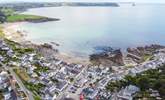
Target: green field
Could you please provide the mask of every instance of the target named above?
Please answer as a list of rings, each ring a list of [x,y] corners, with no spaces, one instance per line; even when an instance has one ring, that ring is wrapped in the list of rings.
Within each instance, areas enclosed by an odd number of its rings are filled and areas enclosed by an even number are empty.
[[[0,16],[0,21],[1,23],[6,22],[16,22],[27,21],[31,22],[36,21],[45,20],[49,19],[49,18],[42,16],[32,15],[20,14],[12,9],[8,8],[2,8],[4,9],[0,9],[0,14],[4,16]]]
[[[12,14],[14,15],[7,16],[7,22],[14,22],[21,21],[34,20],[45,18],[47,17],[45,17],[33,15],[17,14]]]

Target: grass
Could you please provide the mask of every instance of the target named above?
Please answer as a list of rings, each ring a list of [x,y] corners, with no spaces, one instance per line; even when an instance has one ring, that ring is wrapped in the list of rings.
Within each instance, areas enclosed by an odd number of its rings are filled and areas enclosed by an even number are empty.
[[[125,67],[127,68],[131,68],[135,66],[131,64],[130,64],[126,64]]]
[[[39,83],[39,84],[28,83],[28,82],[30,79],[29,75],[23,70],[19,69],[21,68],[16,68],[12,70],[14,70],[14,71],[19,77],[23,82],[24,84],[27,88],[28,90],[29,88],[30,92],[31,90],[34,95],[35,100],[41,100],[38,94],[39,94],[39,90],[43,87],[45,86]]]
[[[7,45],[9,45],[13,50],[16,46],[20,46],[20,44],[11,40],[5,38],[4,40]]]
[[[22,46],[18,43],[8,39],[5,39],[6,44],[10,46],[11,49],[15,52],[17,56],[22,55],[26,53],[32,53],[36,51],[32,48],[20,47]]]
[[[40,91],[40,89],[44,88],[46,86],[40,83],[36,84],[35,84],[24,81],[23,84],[24,82],[24,84],[27,88],[28,89],[33,93],[33,96],[35,100],[41,100],[40,95],[41,94],[42,94]]]
[[[144,61],[148,61],[154,56],[150,55],[144,55],[143,57]]]
[[[0,100],[3,100],[4,99],[3,95],[4,94],[0,92]]]
[[[15,11],[13,9],[7,8],[6,8],[2,8],[4,9],[0,9],[0,11],[4,14],[6,18],[5,17],[5,21],[10,22],[15,22],[26,21],[37,20],[47,18],[47,17],[40,16],[34,15],[19,14]]]
[[[14,71],[23,81],[29,81],[30,79],[29,75],[23,70],[19,68],[15,68]]]
[[[35,69],[35,72],[47,72],[49,69],[49,67],[38,65],[40,64],[36,63],[33,65],[37,67],[37,69]]]
[[[14,15],[7,16],[7,22],[13,22],[22,21],[35,20],[45,18],[47,17],[45,17],[33,15],[17,14],[12,14]]]
[[[40,100],[42,99],[38,96],[34,96],[34,100]]]
[[[1,25],[0,28],[0,38],[4,38],[5,37],[5,33],[4,35]]]

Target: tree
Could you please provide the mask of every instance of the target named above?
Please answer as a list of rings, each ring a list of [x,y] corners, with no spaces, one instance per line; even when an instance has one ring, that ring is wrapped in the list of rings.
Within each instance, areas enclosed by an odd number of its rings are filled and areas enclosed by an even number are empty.
[[[132,85],[136,85],[136,80],[137,82],[136,78],[129,75],[128,75],[126,76],[125,77],[125,78],[127,85],[132,84]]]
[[[6,21],[6,17],[3,13],[3,12],[0,11],[0,23],[4,23]]]
[[[141,88],[142,91],[148,89],[149,89],[149,79],[145,76],[140,76],[142,77],[138,79],[137,82],[137,86]]]

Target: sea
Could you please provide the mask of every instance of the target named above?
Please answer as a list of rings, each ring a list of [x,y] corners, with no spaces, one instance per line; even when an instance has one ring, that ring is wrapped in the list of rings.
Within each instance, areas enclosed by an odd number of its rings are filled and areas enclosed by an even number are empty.
[[[77,56],[87,56],[98,51],[94,48],[101,47],[105,47],[120,48],[125,51],[129,47],[134,47],[155,44],[165,45],[165,5],[161,4],[143,4],[131,5],[123,4],[118,7],[71,7],[67,6],[57,7],[50,7],[36,8],[30,9],[22,14],[28,14],[44,16],[52,18],[59,18],[61,21],[54,21],[39,23],[22,23],[19,28],[27,32],[26,38],[31,41],[38,44],[47,43],[51,43],[53,42],[59,44],[59,46],[54,45],[55,48],[59,49],[60,52],[63,52]]]

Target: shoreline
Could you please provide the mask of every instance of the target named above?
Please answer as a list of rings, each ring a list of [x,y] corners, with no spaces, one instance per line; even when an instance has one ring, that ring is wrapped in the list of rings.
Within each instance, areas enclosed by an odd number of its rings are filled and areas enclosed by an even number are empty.
[[[6,38],[13,41],[17,42],[24,46],[30,46],[34,47],[32,46],[37,47],[41,46],[44,44],[40,44],[34,43],[26,38],[26,37],[28,34],[29,33],[23,30],[19,29],[19,25],[23,24],[24,23],[29,23],[27,22],[15,22],[13,23],[6,23],[2,24],[2,29],[5,35],[5,39]],[[53,49],[55,50],[53,53],[53,56],[58,59],[60,59],[68,63],[75,63],[85,65],[91,64],[90,63],[88,58],[78,57],[71,54],[68,54],[64,52],[59,52],[61,51],[57,52],[56,50],[58,49],[54,48],[52,48],[51,52],[52,50],[53,52]],[[50,43],[45,43],[48,44],[52,46],[52,44]],[[51,49],[50,47],[49,49]]]
[[[129,52],[123,52],[119,50],[121,49],[117,50],[115,50],[115,54],[116,56],[111,58],[110,59],[108,54],[92,54],[88,56],[90,57],[85,57],[77,56],[71,53],[63,52],[59,51],[56,47],[56,46],[60,46],[60,44],[58,44],[52,41],[53,42],[40,43],[36,43],[32,41],[31,40],[26,38],[26,37],[28,34],[29,33],[24,30],[20,29],[19,26],[20,25],[24,23],[29,23],[27,22],[17,22],[13,23],[8,23],[2,24],[3,31],[5,35],[5,38],[19,43],[24,47],[34,48],[36,51],[41,53],[44,57],[48,58],[48,59],[53,57],[53,58],[62,60],[63,61],[68,63],[72,63],[85,65],[94,64],[105,64],[107,67],[107,63],[112,61],[113,63],[114,59],[117,63],[119,62],[122,66],[124,62],[125,57],[126,59],[128,55],[134,58],[137,58],[138,60],[135,61],[139,61],[139,59],[141,59],[140,61],[143,60],[143,56],[145,56],[144,54],[141,58],[139,55],[135,55],[139,53],[137,49],[135,48],[141,48],[145,49],[145,47],[149,46],[148,48],[152,49],[152,47],[157,46],[156,48],[162,45],[150,44],[152,45],[139,46],[128,48],[130,47],[126,48],[131,50],[129,51],[134,54],[129,55]],[[133,53],[137,52],[136,53],[136,54]],[[116,52],[117,51],[117,54]]]

